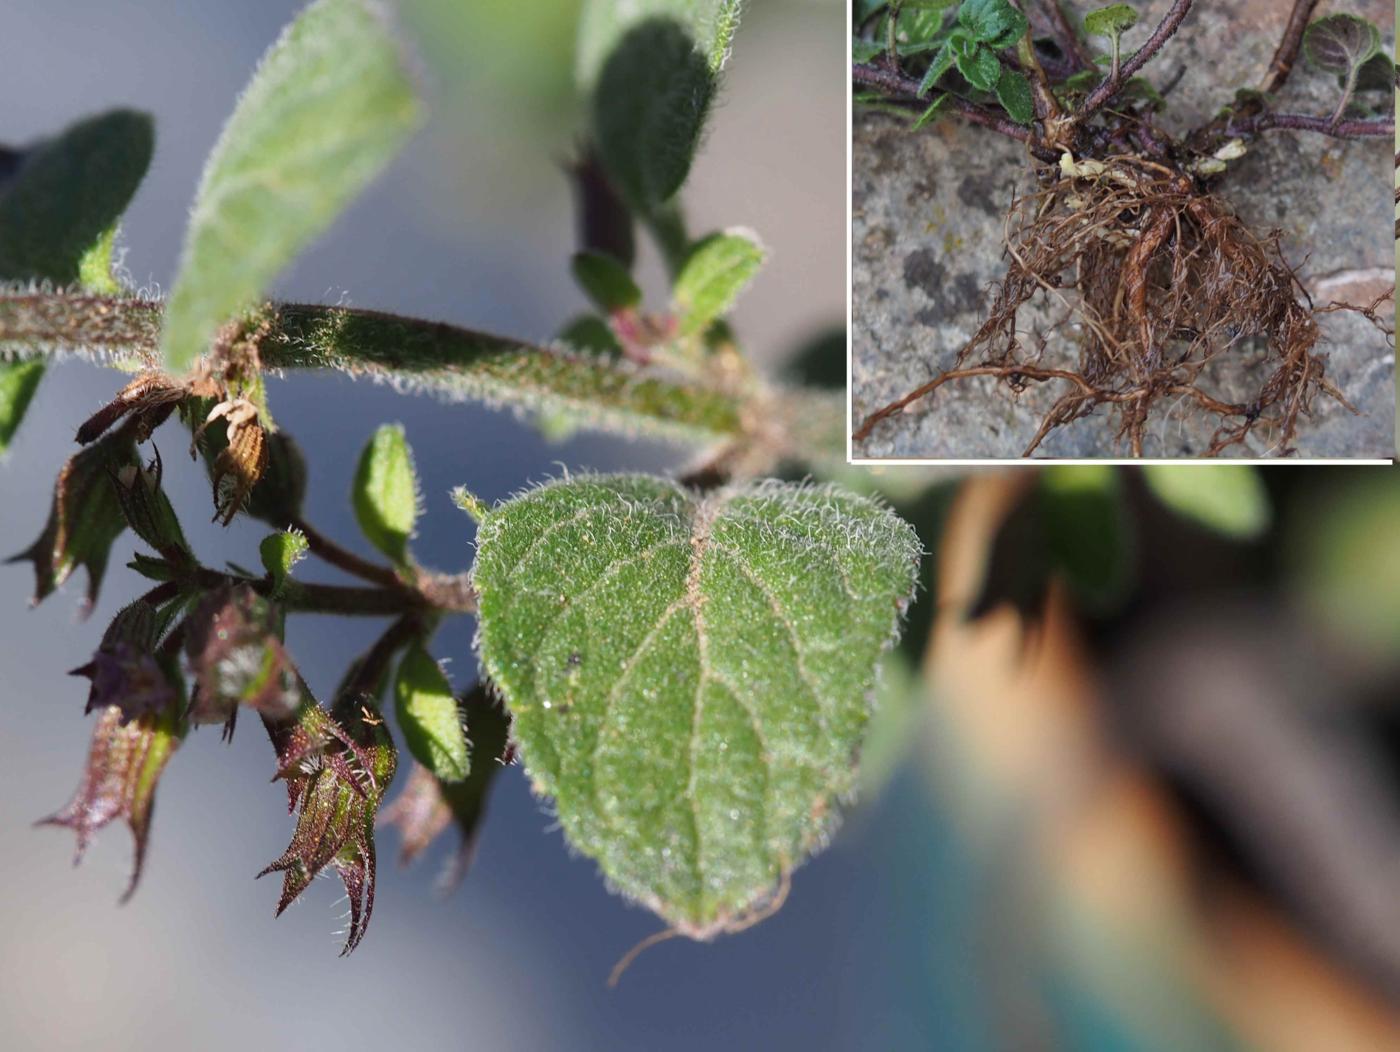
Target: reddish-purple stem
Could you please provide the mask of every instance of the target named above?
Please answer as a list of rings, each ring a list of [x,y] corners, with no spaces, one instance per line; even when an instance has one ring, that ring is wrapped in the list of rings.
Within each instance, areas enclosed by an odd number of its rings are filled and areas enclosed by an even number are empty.
[[[896,71],[868,64],[852,63],[852,77],[855,82],[867,86],[876,87],[891,95],[908,102],[920,102],[919,81]],[[981,125],[1022,142],[1029,140],[1031,130],[967,100],[950,95],[947,102],[959,113],[973,123]]]
[[[1394,118],[1342,120],[1333,124],[1332,118],[1270,112],[1230,121],[1223,130],[1225,135],[1246,135],[1276,129],[1311,131],[1343,139],[1352,139],[1374,137],[1394,137]]]

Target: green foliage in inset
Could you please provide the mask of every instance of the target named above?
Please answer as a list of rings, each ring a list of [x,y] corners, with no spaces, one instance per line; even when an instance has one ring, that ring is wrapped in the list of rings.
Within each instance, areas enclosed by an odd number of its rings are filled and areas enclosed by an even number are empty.
[[[895,50],[903,56],[937,49],[924,74],[918,92],[921,96],[928,93],[943,75],[955,65],[964,79],[976,89],[1008,96],[1014,105],[1020,102],[1018,88],[1008,82],[1004,88],[1000,82],[1006,79],[996,53],[1013,45],[1027,32],[1028,24],[1021,12],[1004,0],[966,0],[959,8],[956,24],[945,33],[942,28],[947,3],[919,5],[930,9],[917,12],[918,22],[905,24],[901,15],[901,31],[894,35],[907,39],[908,43],[896,44]],[[918,127],[932,119],[933,114],[926,112]]]
[[[873,41],[856,38],[852,42],[852,59],[856,62],[866,63],[879,56],[884,50],[883,45]]]
[[[1269,527],[1272,516],[1268,494],[1256,469],[1248,465],[1148,465],[1143,467],[1143,476],[1149,488],[1163,503],[1178,514],[1222,535],[1239,540],[1249,540],[1261,536]]]
[[[700,241],[691,251],[681,268],[673,287],[673,298],[681,335],[695,335],[705,330],[712,322],[726,314],[760,268],[766,256],[764,247],[751,232],[734,230],[714,234]]]
[[[823,844],[836,819],[836,806],[856,785],[855,759],[869,714],[877,661],[893,640],[915,582],[921,547],[911,528],[878,504],[833,488],[771,483],[696,495],[666,480],[637,476],[596,476],[554,482],[491,510],[478,529],[474,581],[479,594],[479,645],[483,663],[513,713],[513,734],[537,792],[551,796],[570,842],[595,859],[616,888],[656,910],[681,932],[703,937],[736,925],[768,901],[790,870]]]
[[[458,782],[468,776],[471,765],[457,700],[442,669],[421,644],[414,643],[401,659],[395,683],[396,718],[405,743],[413,757],[438,779],[445,782]]]
[[[204,351],[221,325],[256,301],[276,274],[384,167],[419,123],[420,107],[402,65],[401,51],[379,9],[364,0],[316,0],[287,29],[264,57],[209,158],[193,208],[182,261],[169,304],[161,346],[171,369],[184,369]]]
[[[411,452],[402,425],[382,425],[361,453],[353,486],[353,505],[360,528],[367,539],[398,566],[409,565],[408,541],[412,537],[418,514],[418,485]]]
[[[910,131],[917,131],[933,122],[951,106],[949,101],[952,96],[945,92],[936,96],[931,103],[913,122],[910,127]]]
[[[926,95],[940,78],[953,66],[955,58],[952,43],[945,42],[934,57],[925,73],[918,90],[920,96]]]

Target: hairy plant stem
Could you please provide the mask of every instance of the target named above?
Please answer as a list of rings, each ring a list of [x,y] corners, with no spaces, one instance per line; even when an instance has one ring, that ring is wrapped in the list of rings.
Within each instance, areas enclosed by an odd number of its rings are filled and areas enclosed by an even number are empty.
[[[245,314],[242,329],[265,370],[328,369],[460,400],[472,399],[533,410],[554,409],[586,426],[628,434],[652,434],[691,444],[740,443],[774,461],[788,454],[816,460],[841,458],[840,447],[816,448],[799,444],[800,422],[827,407],[826,396],[811,390],[771,390],[749,380],[736,384],[728,377],[703,382],[685,379],[655,368],[640,369],[605,356],[531,344],[443,324],[367,310],[316,305],[268,303]],[[0,360],[79,354],[128,371],[161,370],[158,349],[163,303],[145,298],[61,291],[0,289]]]
[[[421,615],[438,611],[446,613],[467,613],[475,611],[474,602],[460,601],[450,606],[437,604],[421,593],[413,591],[286,581],[275,598],[288,612],[350,616],[385,616],[411,613]],[[229,584],[242,584],[251,587],[260,597],[273,598],[274,586],[265,578],[253,578],[200,567],[181,583],[204,590],[211,590]]]

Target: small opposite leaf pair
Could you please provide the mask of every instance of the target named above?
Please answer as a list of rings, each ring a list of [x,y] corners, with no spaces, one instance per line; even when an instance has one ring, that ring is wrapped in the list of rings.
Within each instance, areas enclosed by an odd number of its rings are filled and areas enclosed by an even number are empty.
[[[983,91],[994,91],[1001,77],[1001,65],[995,52],[1013,46],[1029,29],[1024,15],[1005,0],[965,0],[958,12],[958,24],[950,33],[932,61],[919,88],[919,94],[926,94],[941,77],[955,64],[962,75],[973,87]]]

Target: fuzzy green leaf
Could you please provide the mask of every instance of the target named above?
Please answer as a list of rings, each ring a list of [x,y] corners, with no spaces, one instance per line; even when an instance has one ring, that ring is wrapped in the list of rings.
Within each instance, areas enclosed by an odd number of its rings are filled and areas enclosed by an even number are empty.
[[[1089,35],[1116,39],[1125,31],[1133,27],[1138,21],[1138,12],[1127,3],[1117,3],[1085,13],[1084,28]]]
[[[958,22],[970,35],[973,39],[997,50],[1013,46],[1028,30],[1028,22],[1022,13],[1005,0],[964,0],[958,12]]]
[[[0,185],[0,280],[46,280],[62,286],[81,282],[104,292],[116,291],[109,269],[112,240],[117,222],[143,178],[152,156],[155,135],[149,115],[127,110],[116,110],[80,121],[55,138],[26,152],[17,173]]]
[[[586,0],[581,14],[577,52],[577,78],[580,89],[586,93],[592,91],[610,57],[630,30],[639,23],[654,19],[669,19],[679,24],[694,41],[708,68],[716,75],[726,63],[738,25],[742,5],[741,0],[632,0],[624,4],[616,0]]]
[[[911,125],[910,131],[917,131],[928,125],[949,108],[951,96],[946,91],[936,96],[932,102],[914,121]]]
[[[468,776],[471,765],[457,700],[447,679],[439,665],[420,644],[414,644],[401,659],[395,683],[396,717],[406,745],[413,757],[435,776],[445,782],[459,782]]]
[[[1303,37],[1303,49],[1306,57],[1313,66],[1323,71],[1348,76],[1378,52],[1381,46],[1381,37],[1377,27],[1365,19],[1346,14],[1335,14],[1319,19],[1308,26]]]
[[[996,87],[996,93],[999,101],[1010,117],[1018,123],[1028,125],[1032,122],[1034,115],[1033,99],[1030,85],[1026,77],[1008,68],[1002,68]]]
[[[594,303],[602,310],[609,313],[638,305],[642,298],[642,293],[626,268],[610,256],[593,252],[580,252],[574,255],[572,262],[572,272],[578,284]]]
[[[598,154],[623,197],[638,211],[650,213],[676,194],[689,172],[720,75],[727,61],[740,17],[741,0],[635,0],[626,4],[610,0],[588,0],[581,15],[578,55],[578,83],[592,101],[592,122]]]
[[[958,41],[954,43],[954,55],[958,70],[973,87],[985,91],[994,91],[1000,79],[1001,66],[994,52],[985,46]]]
[[[878,504],[835,488],[764,483],[697,495],[663,479],[625,475],[583,477],[554,482],[498,506],[480,523],[474,577],[480,600],[478,643],[484,666],[513,713],[513,733],[536,791],[550,796],[570,843],[597,861],[612,885],[653,909],[683,933],[702,938],[735,927],[770,900],[788,873],[827,841],[838,806],[857,784],[855,759],[867,723],[880,655],[892,643],[914,587],[921,548],[912,529]]]
[[[1257,470],[1251,466],[1210,465],[1204,466],[1147,465],[1143,469],[1145,481],[1158,499],[1178,514],[1220,534],[1239,540],[1249,540],[1260,536],[1270,527],[1271,509],[1267,492]]]
[[[9,363],[0,362],[0,455],[5,453],[13,439],[42,378],[45,368],[41,361],[29,360]]]
[[[673,290],[673,298],[681,336],[698,334],[729,311],[737,298],[753,278],[764,261],[767,252],[752,232],[732,230],[712,235],[700,241],[690,252],[677,276]]]
[[[379,9],[365,0],[316,0],[287,29],[264,57],[209,158],[193,208],[180,268],[171,297],[162,342],[164,358],[172,369],[184,369],[207,348],[219,327],[262,295],[269,282],[313,238],[324,230],[358,192],[388,163],[420,121],[420,107],[402,66],[400,50]]]
[[[307,555],[309,548],[305,535],[295,530],[288,530],[268,535],[259,545],[260,559],[273,585],[274,593],[280,592],[295,566]]]
[[[78,122],[56,137],[21,154],[17,170],[0,183],[0,281],[44,280],[60,285],[80,284],[106,294],[119,290],[111,272],[111,257],[118,221],[147,170],[153,149],[154,129],[149,115],[127,110],[116,110]],[[45,371],[41,362],[0,363],[0,454],[4,453],[13,439]]]
[[[920,84],[918,91],[919,96],[924,96],[931,90],[934,85],[954,64],[954,52],[951,42],[945,42],[933,59]]]
[[[885,48],[883,44],[869,40],[855,39],[852,43],[852,58],[853,62],[865,63],[869,62],[883,53]]]
[[[658,16],[632,25],[616,44],[601,71],[592,96],[592,123],[599,156],[625,201],[638,212],[649,213],[677,194],[690,170],[717,85],[717,68],[711,66],[701,44],[680,20]]]
[[[361,531],[374,546],[401,567],[408,564],[408,541],[412,536],[418,513],[418,486],[412,455],[402,425],[387,424],[380,427],[362,452],[354,481],[353,506]]]

